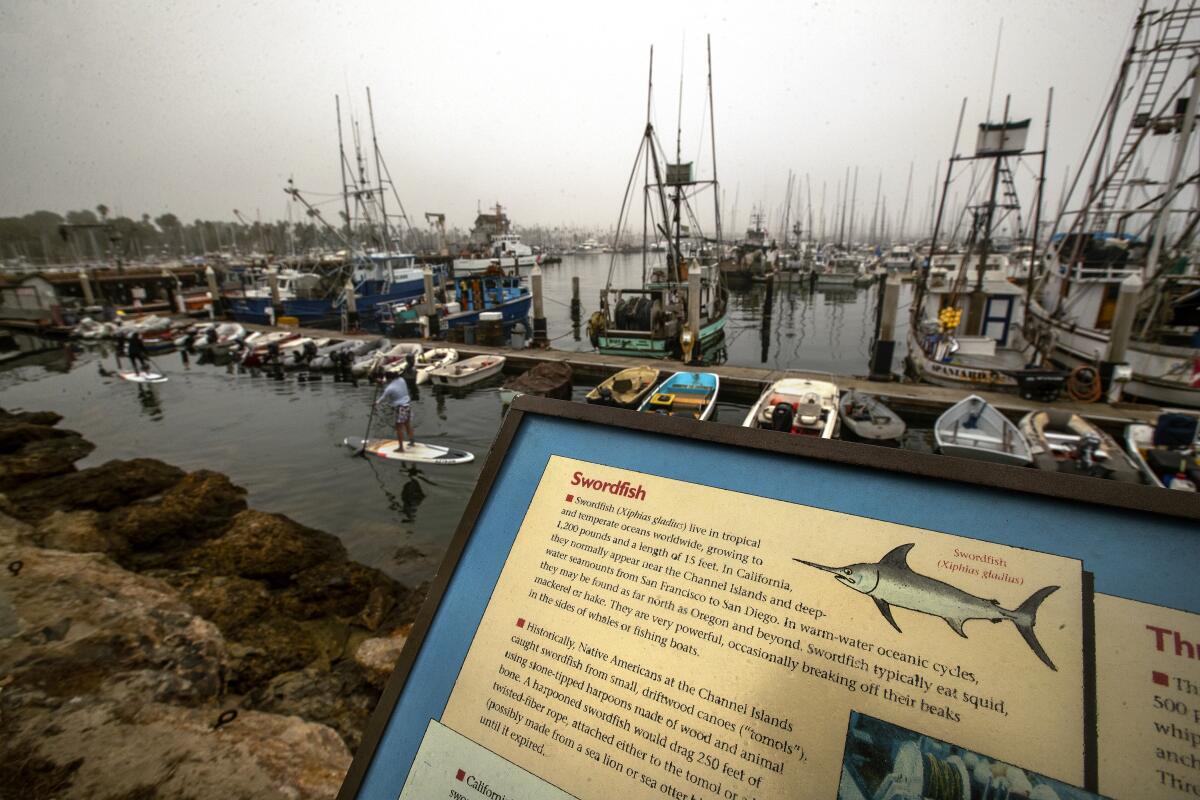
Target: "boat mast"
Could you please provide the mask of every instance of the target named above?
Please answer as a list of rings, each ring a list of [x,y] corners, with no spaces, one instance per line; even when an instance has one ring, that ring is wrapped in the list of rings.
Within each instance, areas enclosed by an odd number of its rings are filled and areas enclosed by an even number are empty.
[[[943,187],[935,218],[929,253],[927,262],[921,270],[914,299],[911,304],[914,323],[919,317],[920,311],[927,282],[927,277],[936,253],[937,243],[942,224],[954,160],[957,156],[958,147],[967,100],[964,96],[960,110],[960,114]]]
[[[675,179],[671,182],[675,184],[673,196],[675,256],[673,266],[674,282],[679,283],[682,279],[681,267],[682,263],[681,230],[681,201],[682,185],[679,179],[678,169],[681,162],[681,139],[682,131],[681,124],[684,69],[683,58],[683,50],[681,46],[681,64],[677,113],[677,131],[676,172]]]
[[[907,217],[911,193],[914,163],[910,161],[910,167],[906,192],[905,199],[901,215],[899,227],[896,236],[902,240],[906,238],[906,227]]]
[[[1026,277],[1026,309],[1031,308],[1035,281],[1034,272],[1037,266],[1038,242],[1040,232],[1047,158],[1051,116],[1054,88],[1050,87],[1048,92],[1041,161],[1039,172],[1037,194],[1035,205],[1028,273]],[[1029,338],[1031,314],[1026,314],[1026,319],[1027,340]]]
[[[340,98],[335,94],[335,105],[337,117],[339,152],[339,160],[341,172],[342,184],[342,195],[344,203],[344,213],[346,229],[346,237],[349,238],[351,231],[349,200],[349,192],[346,173],[346,159],[343,141],[340,111]]]
[[[383,184],[383,174],[380,168],[380,153],[376,134],[371,93],[369,85],[366,90],[373,148],[375,160],[376,176],[378,183],[379,200],[382,219],[382,230],[384,241],[384,248],[386,256],[391,254],[391,243]]]
[[[970,298],[967,319],[967,334],[972,335],[979,335],[983,327],[983,318],[988,297],[984,290],[984,281],[987,260],[992,251],[992,231],[1001,167],[1005,158],[1003,154],[1010,107],[1011,95],[1006,95],[1001,131],[999,150],[994,159],[989,200],[986,206],[982,232],[982,242],[976,272],[975,286]]]
[[[718,186],[717,163],[715,141],[715,108],[713,100],[713,91],[711,53],[711,34],[706,36],[708,75],[708,91],[710,127],[714,196],[715,232],[717,243],[717,263],[721,260],[723,253],[722,227]]]

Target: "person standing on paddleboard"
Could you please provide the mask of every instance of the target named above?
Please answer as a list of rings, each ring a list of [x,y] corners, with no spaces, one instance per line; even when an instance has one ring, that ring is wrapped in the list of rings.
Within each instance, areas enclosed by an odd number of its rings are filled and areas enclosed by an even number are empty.
[[[395,430],[397,438],[397,445],[396,452],[404,452],[405,433],[410,445],[414,444],[414,434],[411,422],[411,399],[406,380],[402,374],[397,374],[395,378],[390,382],[376,402],[376,406],[386,404],[392,406],[395,414]]]
[[[140,374],[143,370],[149,373],[150,369],[148,359],[148,352],[146,346],[141,337],[141,334],[135,332],[129,339],[127,353],[134,367],[135,373]]]

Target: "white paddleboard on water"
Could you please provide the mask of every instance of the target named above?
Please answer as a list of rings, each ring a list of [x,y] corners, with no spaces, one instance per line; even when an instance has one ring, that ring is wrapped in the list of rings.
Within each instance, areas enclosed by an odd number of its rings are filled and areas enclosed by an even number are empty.
[[[474,460],[474,455],[467,451],[419,442],[405,445],[402,452],[397,450],[398,442],[393,439],[370,439],[366,441],[365,454],[389,460],[414,463],[449,465],[465,464]],[[356,437],[350,437],[344,440],[343,444],[354,451],[363,450],[363,439]]]
[[[144,372],[138,373],[131,370],[122,370],[117,373],[121,379],[137,383],[163,383],[168,381],[168,377],[156,372]]]

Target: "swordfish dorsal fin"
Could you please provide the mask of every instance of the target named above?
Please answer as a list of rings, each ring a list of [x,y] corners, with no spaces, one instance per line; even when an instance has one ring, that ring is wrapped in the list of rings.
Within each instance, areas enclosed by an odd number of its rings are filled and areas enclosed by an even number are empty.
[[[892,614],[890,605],[886,602],[878,598],[872,598],[880,612],[884,617],[898,632],[902,633]]]
[[[908,569],[907,560],[907,555],[911,549],[915,546],[914,543],[908,543],[895,548],[882,557],[879,563],[901,568]]]

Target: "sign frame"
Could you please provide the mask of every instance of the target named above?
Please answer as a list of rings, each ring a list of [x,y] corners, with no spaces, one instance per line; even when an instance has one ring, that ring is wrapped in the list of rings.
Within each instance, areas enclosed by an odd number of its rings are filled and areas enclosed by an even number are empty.
[[[806,437],[782,436],[777,432],[635,412],[629,410],[522,395],[515,399],[504,419],[408,639],[364,731],[361,743],[337,796],[339,800],[357,799],[436,615],[516,437],[523,428],[544,418],[613,427],[646,435],[664,437],[664,447],[674,440],[688,440],[717,448],[732,447],[926,479],[1142,513],[1171,520],[1200,521],[1200,495],[1002,465],[874,445]],[[1085,571],[1085,612],[1091,610],[1091,574]],[[1095,677],[1085,663],[1085,693],[1094,693]],[[1093,784],[1096,769],[1093,752],[1085,769]],[[1085,727],[1094,727],[1095,719],[1084,719]]]

